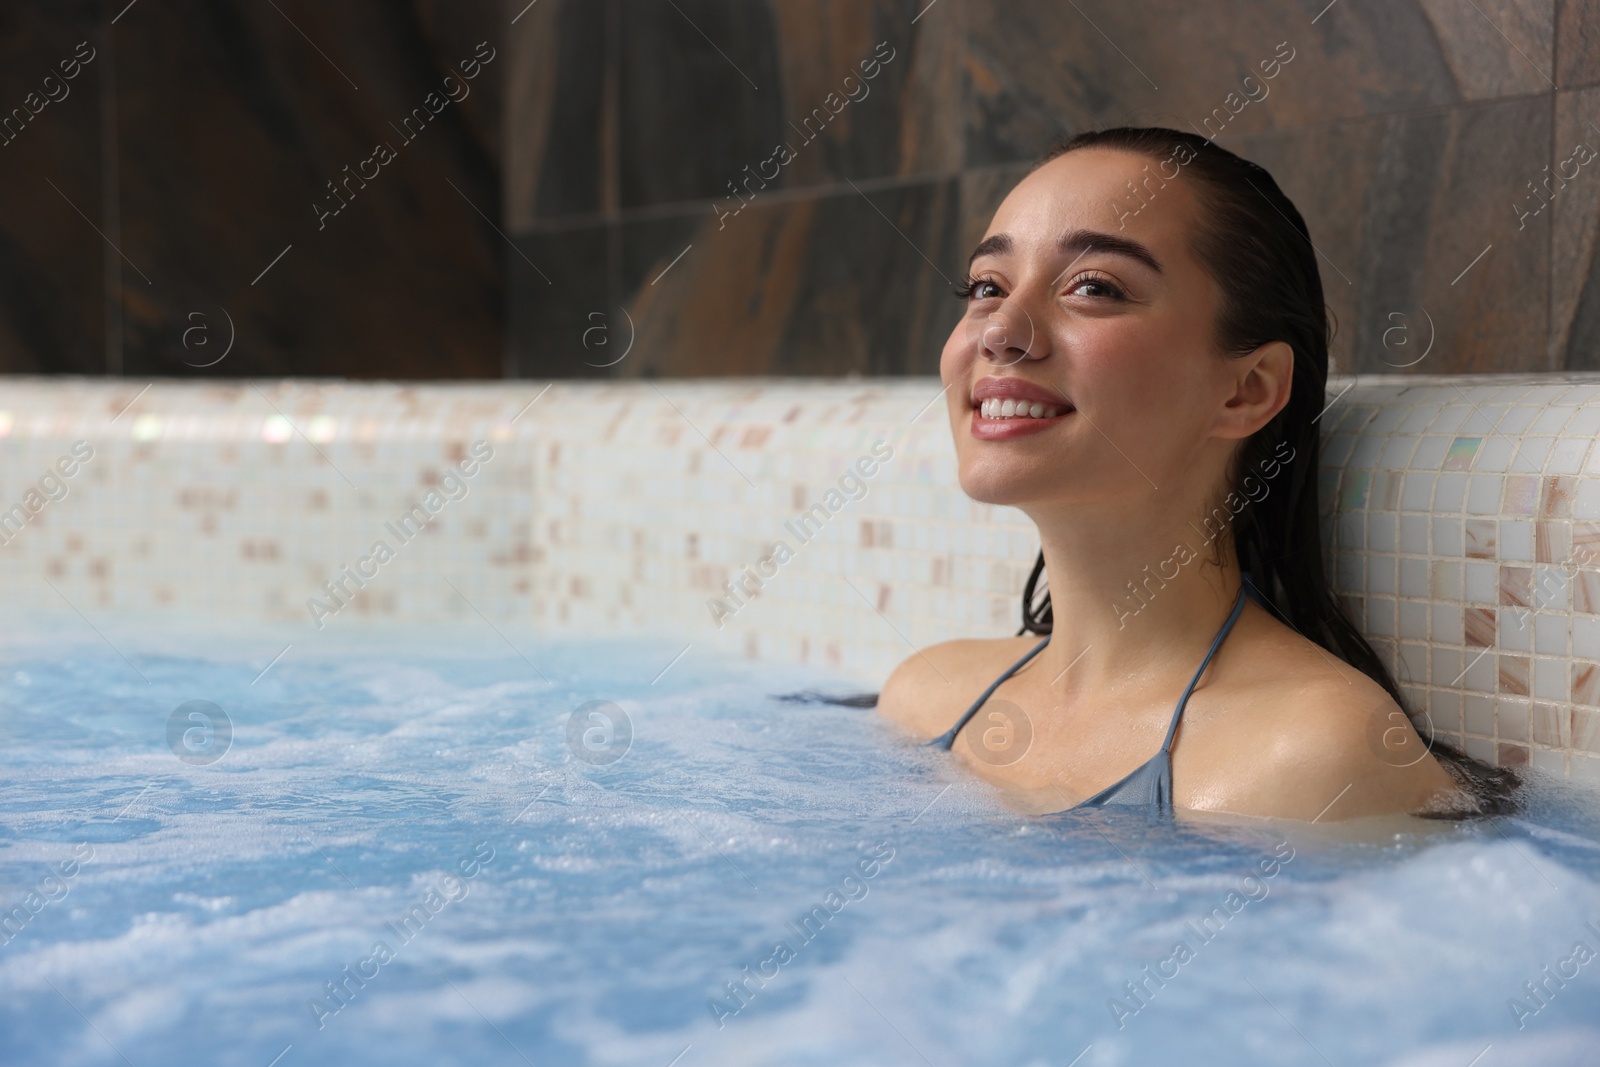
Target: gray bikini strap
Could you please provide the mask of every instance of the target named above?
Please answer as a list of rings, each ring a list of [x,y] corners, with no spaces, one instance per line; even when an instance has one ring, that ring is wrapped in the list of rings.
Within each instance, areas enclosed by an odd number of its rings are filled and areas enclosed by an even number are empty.
[[[1215,636],[1205,656],[1178,701],[1160,750],[1169,751],[1188,700],[1210,662],[1242,612],[1247,591],[1259,601],[1261,597],[1255,592],[1247,573],[1242,575],[1241,586],[1230,614]]]
[[[952,748],[954,739],[962,728],[989,698],[997,688],[1030,661],[1047,646],[1051,638],[1047,636],[1010,667],[985,690],[947,733],[927,743],[948,750]]]
[[[1242,612],[1244,600],[1247,594],[1264,607],[1270,607],[1256,588],[1247,571],[1241,571],[1241,587],[1229,616],[1214,638],[1208,651],[1177,704],[1160,751],[1167,751],[1171,745],[1188,699],[1208,664]],[[1001,685],[1042,651],[1050,642],[1049,635],[1000,675],[973,703],[949,731],[926,744],[949,751],[958,733]]]

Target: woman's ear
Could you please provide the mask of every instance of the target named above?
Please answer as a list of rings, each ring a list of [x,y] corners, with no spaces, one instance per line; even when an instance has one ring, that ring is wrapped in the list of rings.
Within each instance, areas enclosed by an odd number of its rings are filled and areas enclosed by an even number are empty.
[[[1253,435],[1287,404],[1291,394],[1293,365],[1293,350],[1286,342],[1272,341],[1262,345],[1247,355],[1230,359],[1228,365],[1234,388],[1218,413],[1218,435],[1226,439],[1242,439]]]

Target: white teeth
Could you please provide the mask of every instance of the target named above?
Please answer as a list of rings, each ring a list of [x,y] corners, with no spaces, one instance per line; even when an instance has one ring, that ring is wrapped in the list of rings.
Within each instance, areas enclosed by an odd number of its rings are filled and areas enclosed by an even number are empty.
[[[1055,406],[1005,399],[988,398],[979,402],[980,416],[986,419],[1021,418],[1055,418],[1061,413],[1061,409]]]

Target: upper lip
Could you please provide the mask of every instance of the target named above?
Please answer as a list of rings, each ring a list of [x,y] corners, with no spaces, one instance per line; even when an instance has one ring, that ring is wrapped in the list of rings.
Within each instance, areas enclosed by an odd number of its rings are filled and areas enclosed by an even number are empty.
[[[978,380],[971,393],[971,404],[975,407],[985,400],[994,398],[1020,400],[1052,406],[1074,407],[1070,401],[1054,391],[1020,378],[1005,376],[989,376]]]

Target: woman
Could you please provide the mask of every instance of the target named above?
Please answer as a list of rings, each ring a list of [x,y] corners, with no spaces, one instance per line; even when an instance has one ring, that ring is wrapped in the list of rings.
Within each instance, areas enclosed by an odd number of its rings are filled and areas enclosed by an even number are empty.
[[[1507,808],[1515,777],[1420,738],[1401,709],[1399,688],[1330,595],[1323,571],[1316,493],[1319,418],[1325,403],[1328,325],[1316,256],[1300,214],[1264,170],[1198,137],[1170,130],[1121,128],[1080,135],[1052,152],[1004,199],[970,261],[965,314],[943,350],[941,365],[963,490],[976,500],[1021,508],[1038,526],[1043,551],[1024,599],[1024,629],[1050,636],[946,642],[911,656],[893,673],[878,702],[883,714],[945,747],[1035,811],[1112,804],[1328,821],[1392,813],[1455,814]],[[1042,566],[1050,588],[1042,605],[1033,596]]]

